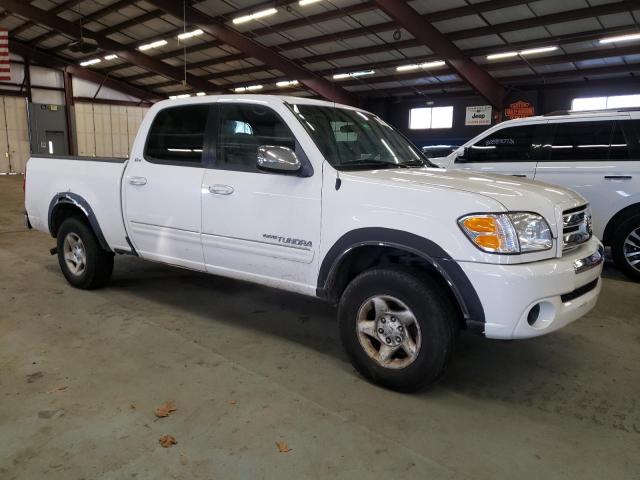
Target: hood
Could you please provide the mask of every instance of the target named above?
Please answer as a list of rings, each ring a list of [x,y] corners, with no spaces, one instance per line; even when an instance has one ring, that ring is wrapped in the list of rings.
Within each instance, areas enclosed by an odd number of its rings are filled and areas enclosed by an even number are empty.
[[[562,211],[587,204],[584,198],[574,191],[558,186],[517,177],[506,176],[437,168],[408,168],[406,169],[387,169],[351,172],[340,174],[345,176],[350,175],[365,178],[370,182],[390,183],[396,186],[405,185],[417,186],[421,185],[468,192],[488,197],[500,203],[508,211],[525,211],[538,213],[544,216],[550,224],[557,224],[562,218]]]

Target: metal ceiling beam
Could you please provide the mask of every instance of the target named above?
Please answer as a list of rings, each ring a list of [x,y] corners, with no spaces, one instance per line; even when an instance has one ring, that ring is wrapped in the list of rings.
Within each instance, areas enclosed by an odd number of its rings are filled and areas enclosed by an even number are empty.
[[[320,76],[298,65],[285,57],[232,29],[200,11],[191,7],[186,7],[184,11],[187,22],[197,25],[203,30],[211,35],[251,57],[258,59],[270,67],[275,68],[290,76],[292,80],[297,80],[311,90],[328,99],[341,103],[353,105],[358,103],[357,98],[342,88],[332,83]],[[171,0],[149,0],[151,4],[179,18],[183,16],[183,7]]]
[[[10,51],[25,58],[30,58],[32,63],[34,62],[47,67],[68,72],[75,76],[95,83],[102,84],[108,87],[126,94],[139,98],[143,100],[152,101],[158,100],[165,97],[125,82],[115,78],[106,76],[100,73],[69,62],[68,60],[34,48],[24,43],[10,38],[9,43]]]
[[[379,8],[393,19],[419,41],[441,58],[445,60],[458,75],[465,80],[476,90],[492,105],[496,108],[501,108],[505,92],[501,84],[462,52],[457,46],[431,24],[423,19],[408,3],[395,0],[374,0]]]
[[[186,77],[187,84],[197,89],[210,93],[216,89],[215,85],[192,74],[186,74],[180,69],[126,47],[104,36],[91,32],[84,31],[84,36],[94,38],[98,43],[100,48],[108,52],[116,54],[120,57],[136,65],[172,79],[180,81]],[[20,15],[42,25],[46,26],[72,38],[80,38],[80,31],[77,25],[60,17],[51,15],[46,11],[18,0],[0,0],[0,6],[12,12]]]
[[[65,10],[72,8],[84,0],[68,0],[47,11],[51,14],[56,15]],[[35,23],[31,21],[27,21],[9,32],[9,35],[14,37],[29,28],[35,25]]]

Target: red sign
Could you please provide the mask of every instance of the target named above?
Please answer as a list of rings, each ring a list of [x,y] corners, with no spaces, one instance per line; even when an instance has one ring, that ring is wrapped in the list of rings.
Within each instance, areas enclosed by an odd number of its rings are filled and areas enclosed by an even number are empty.
[[[531,103],[521,100],[519,100],[509,105],[505,110],[505,116],[510,119],[523,118],[533,116],[535,113],[535,109]]]
[[[10,70],[10,66],[8,38],[8,31],[5,29],[0,29],[0,81],[11,81]]]

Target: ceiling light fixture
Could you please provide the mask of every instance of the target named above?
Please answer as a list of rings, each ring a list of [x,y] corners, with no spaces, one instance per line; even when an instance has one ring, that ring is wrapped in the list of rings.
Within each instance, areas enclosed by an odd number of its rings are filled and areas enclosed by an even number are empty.
[[[163,39],[162,40],[158,40],[154,42],[146,44],[144,44],[138,47],[138,50],[143,51],[145,51],[151,49],[160,47],[165,45],[169,42]]]
[[[315,3],[316,3],[321,0],[299,0],[298,4],[300,5],[298,6],[304,6],[309,5]]]
[[[599,44],[604,44],[622,42],[640,40],[640,33],[632,33],[634,34],[629,34],[612,37],[604,38],[599,40]]]
[[[199,29],[198,29],[188,32],[180,33],[182,34],[177,35],[178,40],[183,40],[191,38],[195,36],[198,36],[204,34],[203,30]]]
[[[258,19],[275,14],[278,10],[275,8],[269,8],[269,9],[258,11],[251,14],[246,15],[235,18],[232,20],[233,24],[241,24],[250,21]]]
[[[518,56],[518,52],[514,51],[512,52],[505,52],[494,54],[487,55],[486,58],[488,60],[507,58]]]
[[[104,57],[104,60],[108,60],[107,61],[116,59],[119,57],[115,54],[109,54]]]
[[[280,81],[275,84],[279,87],[289,87],[298,85],[300,83],[296,80],[291,80],[293,81]]]
[[[196,96],[204,96],[207,94],[204,92],[198,92],[197,91]]]
[[[233,90],[237,93],[242,93],[246,91],[254,91],[259,90],[263,88],[263,85],[251,85],[253,86],[242,87],[238,87]]]
[[[558,50],[560,48],[557,46],[548,46],[546,47],[542,47],[523,50],[518,53],[521,55],[527,55],[540,53],[544,53]]]
[[[102,60],[99,58],[94,58],[80,63],[80,66],[84,66],[82,67],[93,65],[101,62]]]
[[[336,80],[343,79],[351,77],[358,77],[362,76],[375,74],[375,70],[369,70],[365,71],[359,71],[350,73],[346,73],[338,74],[333,75],[333,79]]]
[[[401,72],[416,70],[421,68],[423,69],[427,69],[439,67],[446,65],[446,62],[442,61],[432,61],[424,63],[420,64],[406,65],[396,67],[396,71]]]
[[[181,94],[177,95],[169,96],[169,99],[179,99],[191,97],[191,94]]]

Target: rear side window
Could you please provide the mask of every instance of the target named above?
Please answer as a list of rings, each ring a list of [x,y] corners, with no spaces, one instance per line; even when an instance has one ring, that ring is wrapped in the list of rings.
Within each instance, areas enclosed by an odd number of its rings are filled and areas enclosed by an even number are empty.
[[[295,150],[296,146],[295,138],[283,120],[271,109],[262,105],[242,104],[219,104],[219,134],[218,149],[215,168],[243,171],[257,171],[257,149],[261,146],[283,146]]]
[[[614,125],[614,121],[592,121],[590,122],[573,122],[553,124],[554,128],[553,140],[544,147],[547,151],[546,156],[547,161],[583,161],[608,160]],[[616,154],[627,155],[622,144],[627,143],[620,139],[619,141]]]
[[[640,160],[640,120],[626,120],[624,121],[618,121],[613,136],[612,143],[612,158]],[[621,147],[614,149],[613,144],[622,143],[623,141],[626,145],[623,149]],[[625,153],[626,157],[624,155],[621,157],[613,157],[613,155],[620,155],[621,151]]]
[[[538,125],[527,125],[505,128],[497,131],[484,138],[475,144],[467,148],[465,160],[468,162],[506,162],[535,161],[539,150],[539,145],[533,144],[538,130]]]
[[[161,110],[154,119],[148,137],[145,152],[145,157],[148,161],[160,163],[182,164],[196,166],[200,165],[202,161],[205,134],[209,112],[209,105],[188,105],[184,106],[172,107]]]

